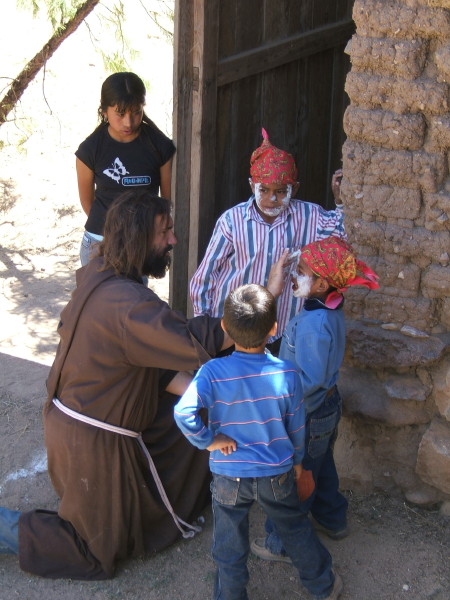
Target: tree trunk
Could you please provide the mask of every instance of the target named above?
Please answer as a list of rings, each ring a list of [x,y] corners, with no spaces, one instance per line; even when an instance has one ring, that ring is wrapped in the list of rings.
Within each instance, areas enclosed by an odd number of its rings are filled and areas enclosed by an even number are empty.
[[[33,80],[39,71],[58,48],[64,40],[74,32],[82,22],[96,6],[100,0],[86,0],[78,9],[73,18],[64,25],[62,29],[55,33],[43,47],[27,64],[21,72],[13,81],[8,91],[0,102],[0,126],[5,122],[9,114],[17,104],[30,82]]]

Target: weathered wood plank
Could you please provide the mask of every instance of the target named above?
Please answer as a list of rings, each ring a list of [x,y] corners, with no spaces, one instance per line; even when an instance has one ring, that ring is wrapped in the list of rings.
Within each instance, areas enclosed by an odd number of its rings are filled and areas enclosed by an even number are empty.
[[[172,178],[172,195],[174,207],[174,229],[178,242],[173,251],[173,261],[171,272],[169,293],[171,305],[177,310],[186,311],[186,292],[188,284],[188,255],[187,250],[189,245],[190,179],[191,151],[192,107],[192,90],[193,80],[191,48],[192,50],[193,18],[192,3],[181,0],[176,0],[175,7],[174,40],[174,64],[173,79],[174,83],[173,102],[173,123],[174,141],[177,148],[173,163]]]
[[[191,235],[189,251],[189,275],[192,275],[199,262],[199,249],[209,240],[210,232],[214,224],[215,158],[216,134],[217,84],[216,78],[218,57],[219,0],[194,0],[194,4],[198,5],[194,31],[194,45],[193,54],[194,64],[199,70],[199,86],[198,91],[194,91],[193,100],[192,158],[191,177],[191,208],[190,223]]]
[[[219,61],[218,65],[217,84],[221,86],[265,71],[308,56],[319,53],[347,42],[354,30],[353,20],[346,20],[339,23],[324,26],[305,33],[303,32],[286,39],[267,44],[232,56]]]

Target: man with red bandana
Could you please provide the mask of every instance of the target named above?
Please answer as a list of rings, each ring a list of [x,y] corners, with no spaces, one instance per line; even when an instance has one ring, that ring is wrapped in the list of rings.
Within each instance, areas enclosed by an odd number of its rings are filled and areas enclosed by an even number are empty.
[[[343,293],[351,286],[361,285],[371,289],[378,289],[377,276],[363,261],[357,260],[350,245],[343,240],[334,236],[307,245],[302,249],[296,272],[291,276],[293,295],[306,299],[302,311],[289,322],[283,335],[279,356],[296,364],[302,384],[306,416],[305,431],[305,453],[303,461],[302,478],[311,477],[313,490],[308,498],[302,498],[302,509],[313,516],[315,527],[328,535],[331,539],[338,540],[347,536],[347,500],[339,491],[339,481],[333,455],[333,448],[342,407],[341,398],[336,385],[345,349],[345,322],[342,308],[344,301]],[[267,537],[253,540],[251,547],[254,554],[266,560],[277,560],[285,562],[289,560],[280,541],[269,520],[266,524]]]
[[[222,318],[224,301],[229,292],[246,283],[267,284],[271,265],[279,260],[285,248],[294,253],[310,242],[333,235],[345,238],[342,210],[340,206],[329,212],[315,204],[293,198],[298,190],[297,169],[292,155],[274,146],[270,142],[267,132],[262,129],[263,142],[252,154],[250,160],[250,185],[253,193],[250,199],[227,210],[219,217],[204,257],[190,283],[190,294],[195,316],[204,314]],[[281,336],[286,325],[301,309],[303,300],[292,295],[287,285],[278,299],[277,308],[278,333],[269,340],[269,347],[275,354],[278,350]],[[338,172],[332,182],[333,193],[338,197]]]

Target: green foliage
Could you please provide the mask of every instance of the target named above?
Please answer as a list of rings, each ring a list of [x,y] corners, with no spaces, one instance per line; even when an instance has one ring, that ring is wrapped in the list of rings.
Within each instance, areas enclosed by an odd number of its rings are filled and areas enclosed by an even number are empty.
[[[43,6],[36,0],[17,0],[18,6],[32,11],[33,16],[36,16],[40,10],[46,9],[47,15],[50,22],[55,33],[65,25],[74,15],[80,6],[84,4],[84,0],[43,0]]]
[[[168,2],[161,0],[158,1],[159,10],[149,10],[146,5],[145,1],[139,0],[142,7],[150,18],[157,26],[162,35],[169,43],[173,43],[174,15],[174,4],[173,0]],[[170,29],[167,28],[164,23],[164,19],[168,20],[171,24]]]
[[[17,0],[17,6],[20,8],[28,9],[32,11],[33,17],[36,17],[39,11],[39,5],[37,1],[35,0]]]
[[[105,54],[106,53],[101,52],[101,54],[105,70],[108,73],[112,73],[130,70],[127,62],[123,55],[123,54],[117,52]]]
[[[97,48],[102,57],[103,62],[106,72],[112,73],[129,69],[128,63],[138,53],[131,49],[129,43],[124,34],[122,24],[125,19],[124,3],[120,1],[111,8],[103,6],[106,12],[102,14],[102,25],[113,29],[115,38],[120,48],[112,52],[105,53],[101,47]]]

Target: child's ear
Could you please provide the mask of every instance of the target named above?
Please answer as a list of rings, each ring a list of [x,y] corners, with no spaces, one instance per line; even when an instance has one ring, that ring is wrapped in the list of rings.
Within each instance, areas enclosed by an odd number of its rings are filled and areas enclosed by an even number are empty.
[[[226,334],[227,332],[225,328],[223,319],[221,319],[220,324],[222,329]]]
[[[277,323],[276,320],[273,326],[269,332],[269,337],[275,336],[277,331]]]
[[[255,191],[255,185],[251,177],[248,179],[253,195]]]

